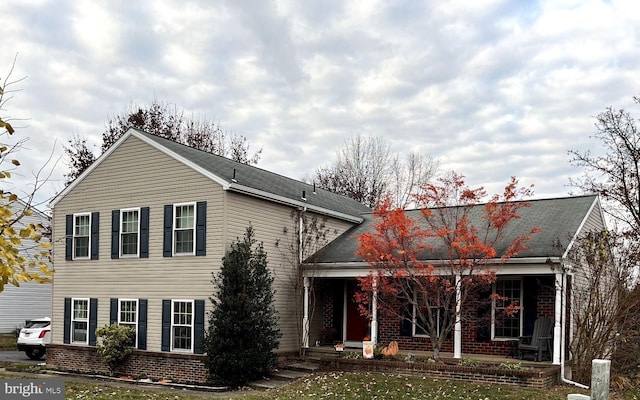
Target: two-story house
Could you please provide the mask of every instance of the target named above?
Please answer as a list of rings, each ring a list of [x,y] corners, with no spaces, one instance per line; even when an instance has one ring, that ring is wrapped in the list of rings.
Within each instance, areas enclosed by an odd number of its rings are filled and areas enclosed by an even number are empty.
[[[281,354],[294,353],[331,331],[334,340],[360,347],[365,336],[376,341],[398,340],[402,350],[430,350],[428,338],[414,326],[374,314],[370,320],[362,319],[352,297],[358,278],[371,270],[355,253],[359,235],[372,229],[372,210],[351,199],[319,189],[305,183],[166,140],[132,128],[52,202],[55,277],[53,293],[53,342],[47,350],[47,363],[50,368],[70,371],[107,373],[108,368],[95,357],[95,328],[111,323],[127,324],[137,330],[136,350],[123,369],[130,375],[197,383],[206,382],[201,343],[213,290],[210,274],[219,272],[228,246],[251,225],[258,240],[263,242],[274,279],[275,305],[279,313],[282,336],[279,350]],[[443,350],[460,357],[462,353],[507,356],[520,335],[529,332],[539,315],[553,320],[552,362],[559,365],[565,358],[567,337],[571,332],[567,305],[570,300],[572,280],[580,270],[565,257],[574,240],[585,232],[604,229],[604,220],[597,196],[582,196],[532,201],[510,233],[517,235],[536,226],[542,230],[529,245],[529,250],[500,266],[493,292],[518,301],[524,308],[515,318],[486,326],[458,325],[453,336]],[[299,226],[295,216],[303,213],[323,218],[330,243],[297,272],[296,254],[288,254],[279,244]],[[304,274],[304,297],[298,297],[290,279],[298,273]],[[428,262],[433,255],[423,255]]]
[[[47,353],[47,364],[53,368],[81,371],[98,371],[94,358],[95,328],[114,322],[131,326],[137,331],[137,351],[131,362],[141,364],[146,375],[160,378],[169,377],[180,381],[203,382],[206,378],[200,343],[214,287],[211,282],[212,273],[220,271],[223,256],[233,241],[243,236],[249,224],[253,227],[257,239],[263,242],[271,271],[275,278],[275,304],[279,312],[281,333],[280,352],[296,352],[300,347],[296,321],[292,317],[301,305],[290,288],[293,269],[290,253],[275,244],[295,229],[292,211],[319,215],[325,222],[331,239],[362,220],[359,214],[370,209],[353,200],[271,172],[188,147],[132,128],[52,202],[54,255],[56,272],[54,280],[52,344]]]

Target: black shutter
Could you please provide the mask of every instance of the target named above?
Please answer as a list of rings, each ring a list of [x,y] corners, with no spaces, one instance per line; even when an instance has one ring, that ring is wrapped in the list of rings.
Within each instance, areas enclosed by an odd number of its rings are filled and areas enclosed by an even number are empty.
[[[202,202],[197,202],[196,207],[196,256],[206,256],[206,204],[207,206],[206,200]]]
[[[66,215],[66,219],[65,242],[65,259],[68,261],[72,260],[73,256],[73,215]]]
[[[149,207],[142,207],[140,211],[140,258],[148,258],[149,256]]]
[[[64,321],[63,330],[64,328],[63,337],[63,343],[68,344],[70,343],[71,318],[71,298],[66,297],[68,298],[64,298]]]
[[[490,286],[485,288],[480,289],[478,295],[478,300],[476,306],[476,342],[486,342],[491,340],[491,317],[492,303],[491,298],[492,290]]]
[[[148,303],[147,299],[139,299],[138,322],[138,341],[137,348],[141,350],[146,350],[147,346],[147,315]]]
[[[89,337],[89,345],[95,346],[96,342],[97,318],[97,310],[98,312],[97,306],[98,298],[90,298],[89,311],[89,322],[88,326],[89,332],[88,331]]]
[[[205,301],[203,300],[195,300],[194,332],[194,354],[203,354],[202,343],[204,332],[204,319],[205,311],[204,313]]]
[[[111,298],[110,301],[110,324],[116,324],[118,321],[118,311],[119,313],[118,306],[118,299],[116,298]]]
[[[403,309],[401,313],[402,317],[400,324],[400,336],[413,336],[413,313],[408,310],[408,306],[403,306]]]
[[[164,224],[163,247],[163,257],[172,257],[172,240],[173,218],[173,205],[164,205]]]
[[[119,245],[120,239],[119,241],[120,229],[120,210],[112,210],[112,217],[111,240],[111,259],[119,259]]]
[[[99,212],[92,212],[91,215],[91,260],[97,260],[99,256]]]
[[[171,329],[171,300],[162,300],[162,332],[161,351],[170,351]]]

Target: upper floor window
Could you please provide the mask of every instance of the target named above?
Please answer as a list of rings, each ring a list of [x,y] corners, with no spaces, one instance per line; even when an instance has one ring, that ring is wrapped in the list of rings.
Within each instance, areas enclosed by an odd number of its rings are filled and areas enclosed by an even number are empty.
[[[511,315],[505,312],[510,305],[522,306],[522,296],[523,292],[521,279],[498,279],[494,285],[493,318],[493,338],[517,338],[521,336],[522,328],[522,320],[523,312],[520,310]]]
[[[174,245],[173,254],[194,254],[195,236],[195,204],[184,204],[174,205]]]
[[[114,259],[132,257],[149,258],[149,207],[141,207],[139,208],[117,209],[112,211],[111,252],[111,258]]]
[[[120,240],[121,256],[133,256],[137,257],[139,254],[139,243],[140,235],[139,237],[140,225],[140,210],[138,209],[121,210],[121,221]]]
[[[65,260],[83,260],[87,259],[98,260],[99,228],[99,212],[93,212],[91,213],[79,213],[66,215],[66,226],[65,233],[66,237],[65,252]]]
[[[84,214],[75,214],[73,218],[74,223],[73,234],[73,258],[77,259],[84,258],[89,258],[90,250],[90,242],[91,222],[90,213]]]
[[[202,256],[206,255],[206,202],[172,204],[165,205],[164,212],[163,257],[171,257],[177,255],[191,255]]]

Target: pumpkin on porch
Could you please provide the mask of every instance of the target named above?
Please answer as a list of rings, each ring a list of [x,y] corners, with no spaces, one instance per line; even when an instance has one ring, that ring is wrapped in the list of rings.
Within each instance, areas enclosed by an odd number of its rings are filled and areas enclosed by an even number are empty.
[[[397,341],[391,341],[388,346],[384,347],[381,351],[381,353],[385,356],[396,356],[398,353],[398,345]]]

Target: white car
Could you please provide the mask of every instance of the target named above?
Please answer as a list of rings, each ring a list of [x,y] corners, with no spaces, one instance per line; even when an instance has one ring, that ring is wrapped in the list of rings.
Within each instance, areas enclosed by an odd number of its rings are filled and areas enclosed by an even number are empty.
[[[33,360],[40,360],[45,354],[46,350],[45,346],[51,342],[51,319],[47,317],[27,321],[25,327],[21,329],[17,342],[17,347],[19,351],[24,351],[29,358]]]

